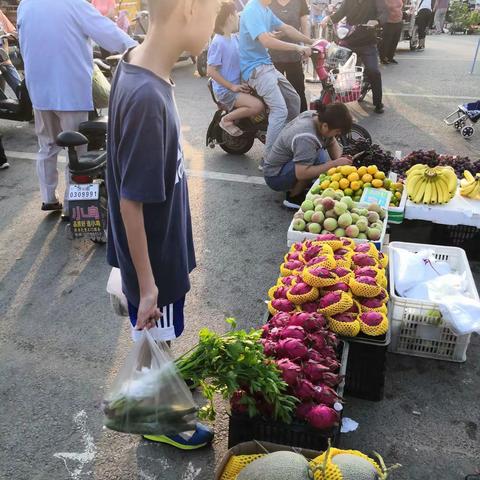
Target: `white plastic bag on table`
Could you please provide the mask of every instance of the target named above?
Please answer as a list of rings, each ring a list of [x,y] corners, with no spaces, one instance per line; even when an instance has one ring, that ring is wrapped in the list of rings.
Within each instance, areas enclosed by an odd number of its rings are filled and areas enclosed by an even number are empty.
[[[105,426],[113,430],[126,433],[149,435],[174,435],[182,432],[195,430],[197,406],[194,401],[190,391],[178,372],[165,342],[156,343],[148,331],[144,329],[142,337],[133,347],[103,403],[103,410],[105,414]]]
[[[339,72],[336,76],[333,86],[337,92],[339,91],[343,92],[351,90],[356,86],[356,70],[357,56],[354,52],[350,57],[345,63],[345,64],[339,67]]]
[[[122,281],[120,269],[114,267],[111,271],[107,284],[106,290],[110,295],[111,304],[114,311],[117,315],[129,317],[128,306],[128,302],[126,297],[123,292],[122,287]]]

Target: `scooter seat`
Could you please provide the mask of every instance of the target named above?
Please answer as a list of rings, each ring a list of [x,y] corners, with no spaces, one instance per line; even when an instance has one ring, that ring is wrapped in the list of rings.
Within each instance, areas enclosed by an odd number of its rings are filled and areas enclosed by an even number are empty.
[[[96,170],[101,167],[106,163],[107,159],[107,152],[92,151],[87,153],[80,156],[78,164],[74,169],[70,168],[71,173],[88,173],[92,171]]]
[[[90,135],[105,135],[107,131],[108,116],[103,116],[96,119],[84,122],[81,123],[79,127],[79,132],[83,134],[88,137]]]
[[[0,110],[5,110],[11,113],[16,114],[20,113],[21,107],[18,101],[13,99],[7,98],[8,99],[4,99],[0,100]]]

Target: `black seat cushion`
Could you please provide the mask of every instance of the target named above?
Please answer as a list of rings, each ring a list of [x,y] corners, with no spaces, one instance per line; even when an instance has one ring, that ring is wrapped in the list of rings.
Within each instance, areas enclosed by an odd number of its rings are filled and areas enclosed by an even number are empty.
[[[73,168],[70,164],[70,171],[73,173],[86,173],[91,170],[94,170],[100,167],[106,163],[107,157],[106,152],[93,151],[82,155],[79,158],[79,163],[77,168]]]
[[[0,109],[4,110],[8,110],[7,111],[15,114],[19,113],[21,109],[20,105],[18,101],[13,99],[7,98],[8,99],[4,99],[0,100]]]
[[[87,136],[92,135],[105,135],[107,131],[108,116],[103,116],[96,119],[84,122],[81,123],[79,127],[79,131],[83,134]]]

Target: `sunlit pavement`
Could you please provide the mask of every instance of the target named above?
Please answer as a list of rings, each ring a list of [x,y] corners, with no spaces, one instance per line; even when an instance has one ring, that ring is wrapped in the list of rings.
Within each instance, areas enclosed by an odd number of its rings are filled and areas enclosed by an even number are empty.
[[[214,447],[189,454],[143,441],[137,436],[122,435],[102,429],[101,399],[131,346],[127,321],[113,315],[105,289],[109,272],[104,248],[82,240],[70,241],[58,216],[42,213],[33,159],[36,145],[32,124],[2,122],[0,127],[6,150],[12,153],[10,170],[0,171],[0,421],[1,427],[0,478],[16,480],[39,479],[212,480],[214,468],[226,451],[228,430],[224,406],[219,402]],[[225,331],[224,317],[235,316],[241,327],[261,326],[266,292],[276,279],[279,264],[286,249],[286,231],[292,214],[279,206],[283,198],[263,185],[256,166],[262,155],[262,146],[258,143],[247,156],[235,157],[205,147],[205,132],[215,109],[203,79],[194,75],[194,67],[188,62],[179,65],[175,72],[177,100],[183,124],[198,266],[192,277],[192,289],[187,299],[187,331],[173,348],[179,353],[194,345],[199,327]],[[342,447],[380,451],[388,463],[400,462],[405,466],[391,477],[401,479],[460,479],[480,468],[479,398],[480,342],[474,338],[465,365],[389,355],[385,401],[376,403],[347,398],[346,415],[360,423],[358,431],[342,436]],[[475,75],[468,74],[478,37],[449,36],[427,37],[427,49],[421,54],[402,49],[397,55],[398,65],[383,67],[386,113],[382,116],[373,115],[369,102],[351,107],[358,121],[386,148],[406,152],[420,148],[434,148],[440,152],[480,157],[480,131],[468,143],[441,119],[469,98],[479,98],[480,64]],[[478,282],[480,269],[474,265]]]

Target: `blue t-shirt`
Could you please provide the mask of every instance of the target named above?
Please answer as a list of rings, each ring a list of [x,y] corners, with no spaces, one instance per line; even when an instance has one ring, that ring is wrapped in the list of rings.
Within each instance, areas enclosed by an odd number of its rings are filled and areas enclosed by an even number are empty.
[[[258,39],[261,34],[272,32],[284,24],[278,19],[268,7],[264,7],[259,0],[250,0],[242,12],[240,23],[240,63],[242,75],[244,80],[248,80],[253,70],[260,65],[268,65],[273,63],[267,50]]]
[[[109,113],[108,134],[107,184],[109,199],[109,234],[107,256],[109,264],[120,268],[122,274],[123,290],[130,303],[139,307],[139,289],[136,272],[130,254],[124,225],[120,210],[120,198],[142,203],[150,261],[159,292],[158,305],[163,306],[173,303],[184,296],[190,288],[189,273],[196,267],[193,241],[190,210],[179,119],[173,93],[173,86],[146,69],[129,64],[121,60],[111,90]]]
[[[222,77],[234,84],[240,84],[241,80],[238,35],[233,35],[229,38],[216,34],[212,41],[208,51],[208,65],[216,67],[220,67],[218,70]],[[229,90],[213,80],[214,92],[220,96],[230,91]]]

